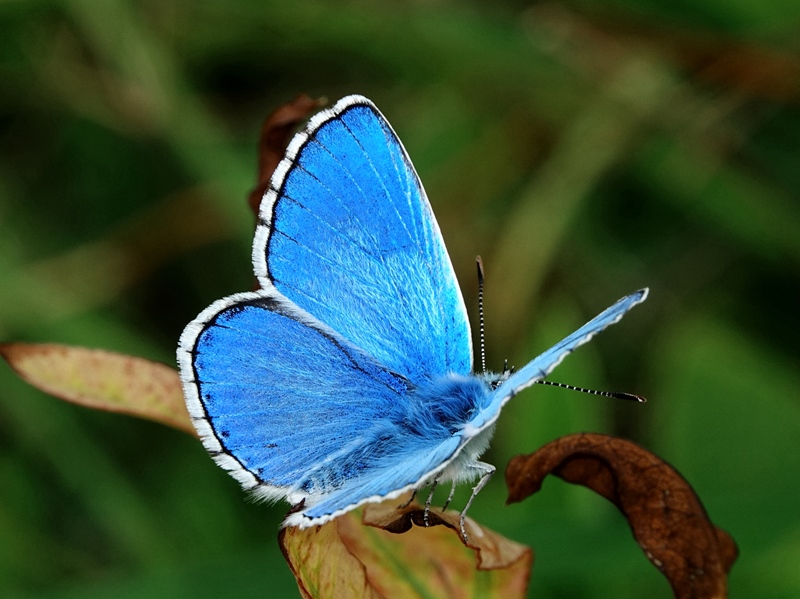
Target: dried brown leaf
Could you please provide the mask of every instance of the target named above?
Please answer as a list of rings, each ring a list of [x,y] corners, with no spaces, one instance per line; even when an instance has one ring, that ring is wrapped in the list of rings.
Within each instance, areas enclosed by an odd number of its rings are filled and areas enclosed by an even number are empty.
[[[268,186],[273,172],[282,158],[290,140],[299,124],[306,120],[311,113],[317,110],[324,104],[324,100],[315,100],[304,94],[300,94],[293,100],[279,107],[268,116],[262,126],[258,150],[258,181],[256,186],[250,194],[248,201],[251,209],[257,218],[261,199]]]
[[[59,398],[91,408],[128,414],[162,423],[196,435],[184,402],[180,379],[176,370],[165,365],[140,358],[102,350],[51,344],[0,343],[0,354],[21,377],[34,386]]]
[[[563,437],[546,445],[531,455],[514,457],[509,463],[505,474],[509,492],[508,503],[521,501],[540,489],[544,478],[551,473],[569,482],[590,488],[616,505],[628,520],[635,538],[651,562],[668,578],[677,599],[727,597],[727,574],[737,557],[738,550],[732,537],[712,524],[702,504],[691,487],[676,470],[658,457],[630,441],[600,434],[580,434]]]

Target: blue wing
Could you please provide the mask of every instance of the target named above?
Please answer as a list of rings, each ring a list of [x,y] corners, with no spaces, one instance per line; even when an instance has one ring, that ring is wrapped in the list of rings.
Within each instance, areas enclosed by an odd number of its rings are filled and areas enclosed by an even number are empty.
[[[472,364],[471,338],[465,306],[437,224],[421,184],[406,153],[387,121],[368,99],[351,95],[312,119],[306,129],[295,137],[272,178],[271,185],[263,200],[253,250],[254,268],[263,288],[276,290],[391,370],[414,382],[450,372],[469,374]]]
[[[392,497],[417,486],[443,467],[459,446],[459,437],[421,435],[413,426],[408,412],[423,413],[412,397],[414,388],[408,381],[384,368],[322,323],[275,292],[261,291],[239,294],[216,302],[189,324],[182,337],[178,354],[189,412],[205,446],[217,462],[257,497],[270,500],[284,498],[295,504],[304,499],[304,509],[294,514],[289,524],[305,525],[322,523],[362,503]]]
[[[239,294],[213,304],[186,328],[181,339],[179,357],[190,413],[205,445],[212,455],[246,487],[266,497],[283,497],[295,493],[305,494],[302,486],[305,475],[321,463],[335,458],[351,441],[391,415],[391,409],[399,404],[408,387],[406,380],[387,371],[324,325],[275,293],[254,292]]]
[[[307,128],[293,139],[262,202],[252,259],[263,290],[231,296],[212,304],[184,329],[177,356],[189,412],[204,444],[216,461],[259,498],[304,502],[302,510],[287,518],[287,524],[307,525],[326,521],[362,503],[394,496],[434,478],[464,479],[491,437],[491,426],[505,401],[552,370],[567,353],[613,322],[647,295],[645,290],[623,299],[491,391],[486,380],[471,375],[472,352],[466,309],[437,225],[414,169],[391,127],[368,100],[352,95],[312,119]]]
[[[648,294],[648,289],[644,288],[621,299],[574,332],[552,347],[532,360],[505,380],[491,395],[486,406],[470,424],[476,429],[481,430],[489,426],[496,420],[503,405],[510,399],[524,389],[547,377],[564,358],[578,347],[589,341],[592,337],[612,324],[617,322],[634,306],[644,301]]]
[[[403,435],[381,443],[375,442],[369,447],[371,455],[385,455],[386,459],[377,458],[368,470],[362,472],[359,477],[350,479],[347,484],[331,490],[318,498],[313,496],[305,502],[306,509],[291,514],[286,518],[285,525],[302,527],[326,522],[364,503],[381,501],[397,497],[410,490],[419,488],[423,483],[432,479],[436,473],[442,471],[461,443],[460,437],[451,437],[436,445],[421,444],[412,436]],[[402,434],[402,429],[398,427],[395,432]]]

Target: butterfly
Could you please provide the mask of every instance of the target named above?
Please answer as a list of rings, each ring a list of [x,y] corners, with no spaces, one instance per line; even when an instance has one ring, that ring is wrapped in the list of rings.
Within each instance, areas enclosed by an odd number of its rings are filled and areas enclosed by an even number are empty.
[[[200,439],[212,458],[258,500],[287,500],[297,508],[284,520],[284,526],[308,527],[329,521],[365,503],[381,501],[440,482],[478,481],[461,515],[461,535],[466,539],[464,516],[473,499],[496,469],[477,459],[487,448],[502,406],[522,390],[545,378],[562,359],[646,298],[647,288],[625,297],[516,372],[473,374],[473,351],[467,311],[444,242],[423,187],[406,152],[389,123],[370,100],[353,94],[315,115],[291,141],[263,197],[251,256],[260,289],[220,299],[201,312],[183,331],[177,353],[187,407]]]

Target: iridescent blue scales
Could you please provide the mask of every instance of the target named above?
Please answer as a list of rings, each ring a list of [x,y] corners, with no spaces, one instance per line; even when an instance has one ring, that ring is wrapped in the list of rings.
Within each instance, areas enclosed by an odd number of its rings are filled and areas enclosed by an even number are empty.
[[[314,117],[292,141],[262,200],[252,259],[261,290],[231,295],[212,304],[185,328],[177,353],[188,409],[204,445],[216,461],[257,498],[303,503],[283,524],[304,527],[322,524],[367,502],[378,502],[436,482],[479,480],[469,504],[495,468],[477,460],[488,444],[502,406],[521,390],[546,377],[564,357],[646,298],[646,289],[627,296],[510,376],[474,374],[470,328],[464,302],[436,220],[416,172],[391,126],[368,99],[350,95]]]

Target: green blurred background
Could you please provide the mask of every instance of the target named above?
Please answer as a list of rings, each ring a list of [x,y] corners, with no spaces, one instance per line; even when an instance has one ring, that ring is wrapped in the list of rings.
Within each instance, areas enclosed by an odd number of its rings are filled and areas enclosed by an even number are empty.
[[[250,247],[253,221],[245,200],[255,181],[255,146],[263,117],[299,92],[335,99],[351,92],[371,97],[393,124],[414,160],[438,217],[472,315],[476,305],[474,255],[483,254],[487,270],[487,335],[490,366],[499,370],[505,357],[518,366],[626,293],[649,284],[651,299],[560,366],[554,381],[644,394],[651,402],[641,407],[543,387],[528,391],[506,407],[487,459],[502,471],[507,460],[569,432],[597,430],[634,439],[673,463],[698,491],[714,522],[731,532],[742,550],[730,580],[733,597],[800,597],[800,432],[798,322],[800,250],[800,3],[793,1],[606,0],[602,2],[322,1],[0,1],[0,339],[56,342],[107,348],[171,363],[181,328],[213,299],[251,287]],[[0,597],[296,597],[295,584],[277,549],[276,531],[286,506],[253,506],[192,438],[154,424],[70,406],[30,388],[0,366]],[[535,498],[507,508],[501,475],[476,500],[471,516],[537,551],[531,597],[671,597],[668,585],[640,552],[621,516],[597,496],[554,479]]]

